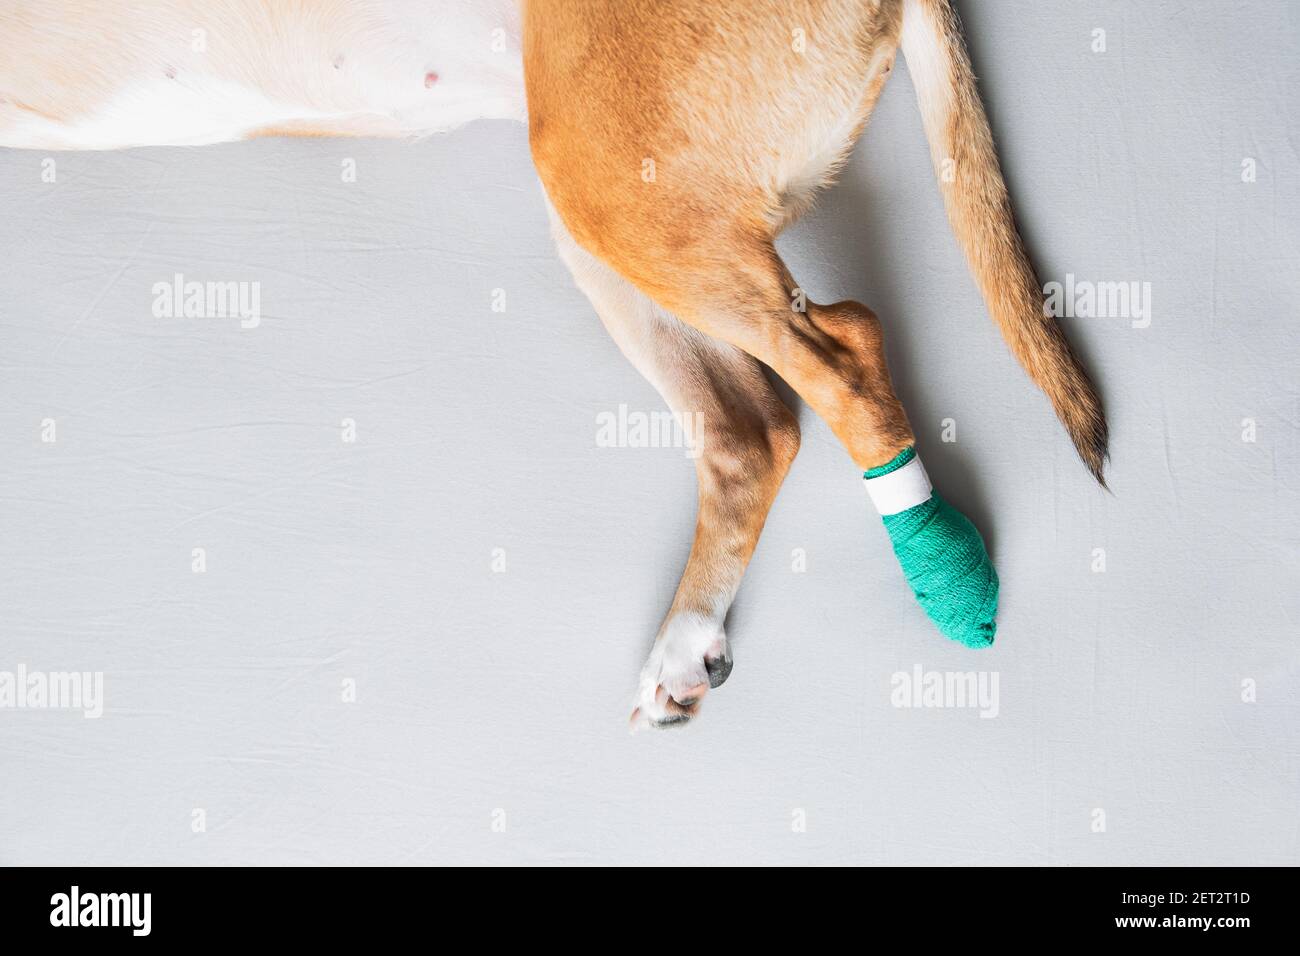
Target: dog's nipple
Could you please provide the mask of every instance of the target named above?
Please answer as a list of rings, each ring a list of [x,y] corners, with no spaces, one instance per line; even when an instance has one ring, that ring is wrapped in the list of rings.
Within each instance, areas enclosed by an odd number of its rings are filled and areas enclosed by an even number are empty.
[[[431,88],[438,82],[439,76],[436,72],[430,71],[425,74],[424,79],[424,85],[426,89]]]

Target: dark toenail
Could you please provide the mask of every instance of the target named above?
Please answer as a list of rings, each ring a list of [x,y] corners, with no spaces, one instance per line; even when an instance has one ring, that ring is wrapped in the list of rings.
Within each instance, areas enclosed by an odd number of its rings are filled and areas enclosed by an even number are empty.
[[[733,660],[727,656],[715,659],[705,659],[705,666],[708,673],[710,688],[716,688],[727,680],[733,668]]]
[[[688,723],[690,718],[684,715],[671,715],[661,720],[654,722],[654,726],[658,728],[666,728],[677,725]]]
[[[689,697],[691,698],[678,699],[674,698],[678,704],[684,707],[691,707],[699,701],[699,697]]]

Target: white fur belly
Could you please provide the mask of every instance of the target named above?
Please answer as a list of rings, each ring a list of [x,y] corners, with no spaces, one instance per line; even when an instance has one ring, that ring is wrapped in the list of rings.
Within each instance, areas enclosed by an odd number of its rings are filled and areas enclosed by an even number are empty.
[[[277,103],[259,91],[214,77],[202,76],[180,82],[166,78],[137,80],[99,105],[91,113],[61,121],[37,115],[20,116],[3,134],[3,145],[21,148],[46,148],[84,150],[113,149],[152,144],[197,145],[243,139],[258,129],[271,128],[295,121],[323,118],[291,103]]]
[[[69,0],[42,5],[48,28],[85,30],[77,45],[78,56],[89,58],[84,81],[63,84],[51,98],[50,64],[59,62],[60,50],[41,51],[42,29],[0,40],[0,54],[12,53],[14,62],[30,63],[8,76],[0,72],[0,146],[55,149],[108,149],[142,145],[194,145],[242,139],[263,132],[400,136],[447,130],[479,118],[525,118],[518,12],[514,0],[317,0],[307,7],[278,0],[177,0],[138,7],[119,20],[80,24]]]

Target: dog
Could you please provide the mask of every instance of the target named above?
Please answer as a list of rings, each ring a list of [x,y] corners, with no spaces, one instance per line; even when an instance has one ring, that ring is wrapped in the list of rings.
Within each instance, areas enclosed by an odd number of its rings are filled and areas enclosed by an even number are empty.
[[[772,370],[824,419],[867,476],[913,446],[914,434],[890,381],[879,318],[860,302],[809,302],[775,250],[774,237],[803,213],[842,165],[873,110],[900,48],[908,64],[949,218],[995,322],[1028,375],[1045,392],[1088,469],[1103,486],[1108,430],[1099,396],[1053,317],[1020,238],[955,11],[946,0],[326,0],[0,0],[0,146],[45,150],[205,144],[273,135],[411,137],[451,129],[477,118],[508,118],[528,123],[530,150],[543,185],[559,254],[624,354],[677,413],[704,421],[696,462],[700,499],[694,541],[681,581],[642,671],[632,713],[632,726],[674,726],[698,715],[705,693],[725,680],[733,664],[723,623],[775,497],[800,446],[799,426],[767,375]]]

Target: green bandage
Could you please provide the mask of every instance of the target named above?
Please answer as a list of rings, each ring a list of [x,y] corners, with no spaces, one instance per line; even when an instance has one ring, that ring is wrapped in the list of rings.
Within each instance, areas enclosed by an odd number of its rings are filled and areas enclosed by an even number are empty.
[[[974,649],[988,646],[994,642],[999,581],[978,531],[965,516],[934,492],[913,447],[909,447],[888,463],[863,473],[866,486],[892,540],[894,551],[918,602],[944,635]]]

